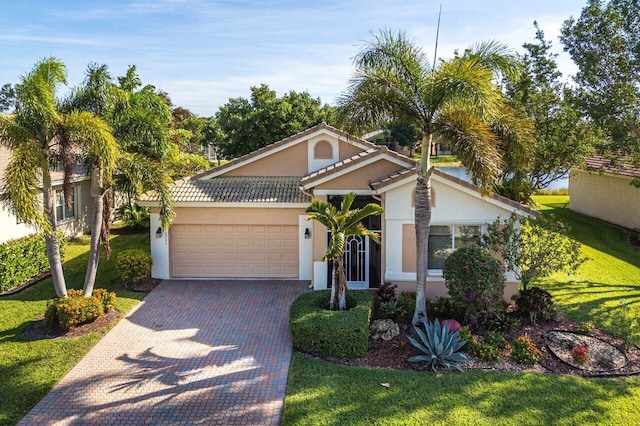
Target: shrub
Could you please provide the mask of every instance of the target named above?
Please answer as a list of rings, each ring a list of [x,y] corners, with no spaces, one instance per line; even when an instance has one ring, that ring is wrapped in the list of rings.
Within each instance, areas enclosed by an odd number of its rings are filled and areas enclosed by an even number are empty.
[[[510,346],[510,355],[513,360],[518,363],[528,365],[533,365],[538,362],[541,356],[540,350],[536,346],[527,336],[520,336]]]
[[[97,289],[93,292],[93,296],[99,299],[103,307],[104,312],[109,312],[115,308],[116,298],[116,292],[110,292],[105,289]]]
[[[0,292],[6,291],[28,281],[49,270],[50,268],[46,252],[44,236],[41,234],[34,234],[18,239],[10,240],[0,245]],[[66,242],[63,235],[59,232],[58,237],[61,258],[64,262],[66,247]]]
[[[382,301],[384,302],[380,302],[380,311],[384,313],[387,317],[394,317],[397,312],[397,307],[395,302],[393,301]]]
[[[396,302],[396,291],[397,285],[394,285],[390,282],[386,281],[380,285],[376,292],[379,303],[390,302]]]
[[[58,327],[64,330],[69,330],[79,325],[93,321],[104,313],[102,301],[99,297],[93,296],[85,298],[80,290],[68,290],[68,298],[55,298],[48,301],[45,313],[45,325]]]
[[[135,229],[149,229],[150,225],[150,211],[148,207],[142,207],[135,203],[131,204],[124,204],[115,211],[115,219],[123,222],[125,226]]]
[[[488,331],[484,337],[484,342],[487,344],[499,349],[503,349],[507,347],[507,342],[503,335],[499,333]]]
[[[427,321],[424,325],[425,331],[416,326],[414,328],[420,338],[420,342],[410,336],[408,338],[412,345],[424,353],[424,355],[411,356],[408,360],[410,362],[426,362],[435,371],[438,364],[442,365],[448,368],[453,367],[461,371],[463,371],[459,363],[468,359],[460,350],[464,346],[466,342],[460,340],[458,332],[450,332],[448,323],[441,327],[439,320],[437,318],[434,323]]]
[[[493,311],[504,293],[504,270],[498,261],[491,256],[489,252],[478,246],[467,246],[454,251],[444,262],[442,272],[453,303],[462,309],[466,321],[477,320],[482,313]]]
[[[150,254],[142,250],[136,249],[122,251],[117,257],[116,267],[121,280],[126,284],[134,284],[151,275],[152,263],[152,258]]]
[[[294,347],[300,350],[324,356],[335,357],[343,359],[354,359],[366,356],[369,350],[369,325],[373,303],[373,295],[362,292],[347,292],[347,311],[328,311],[330,290],[322,290],[304,294],[296,299],[290,307],[290,328]]]
[[[520,327],[519,321],[515,318],[511,316],[506,313],[500,312],[495,312],[488,314],[485,318],[485,324],[488,330],[496,332],[505,333],[509,333],[514,331]]]
[[[475,345],[470,353],[479,358],[480,360],[488,362],[496,362],[500,361],[501,355],[500,349],[496,347],[486,343],[485,343]]]
[[[589,361],[589,352],[587,347],[585,346],[576,346],[570,351],[571,355],[574,360],[575,361],[579,363],[585,363]]]
[[[410,321],[415,310],[416,302],[416,292],[412,291],[402,291],[399,296],[396,303],[396,308],[398,316],[399,321],[406,322]],[[427,298],[426,303],[428,306],[429,301]]]
[[[443,297],[439,297],[435,299],[434,307],[434,311],[437,317],[445,319],[448,318],[460,320],[463,320],[464,315],[462,310],[453,304],[452,300],[449,298]]]
[[[542,319],[548,321],[552,319],[555,313],[552,295],[544,289],[537,287],[531,287],[525,290],[520,290],[519,293],[513,296],[517,308],[516,311],[519,316],[523,318],[528,318],[532,325],[536,323],[538,319]]]

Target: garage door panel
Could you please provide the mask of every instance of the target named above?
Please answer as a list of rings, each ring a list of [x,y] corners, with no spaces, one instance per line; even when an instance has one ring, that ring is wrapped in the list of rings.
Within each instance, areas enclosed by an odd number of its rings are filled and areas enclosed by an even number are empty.
[[[171,229],[170,236],[172,276],[178,278],[249,278],[253,277],[298,278],[298,227],[290,225],[224,225],[174,225]]]

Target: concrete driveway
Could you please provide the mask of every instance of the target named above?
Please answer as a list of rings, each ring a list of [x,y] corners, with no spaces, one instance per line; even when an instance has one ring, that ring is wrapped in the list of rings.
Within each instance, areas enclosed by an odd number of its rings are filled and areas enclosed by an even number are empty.
[[[164,281],[106,335],[21,421],[21,425],[96,424],[107,425],[175,424],[276,425],[280,423],[292,347],[288,326],[289,306],[294,299],[307,290],[305,283],[294,281]]]

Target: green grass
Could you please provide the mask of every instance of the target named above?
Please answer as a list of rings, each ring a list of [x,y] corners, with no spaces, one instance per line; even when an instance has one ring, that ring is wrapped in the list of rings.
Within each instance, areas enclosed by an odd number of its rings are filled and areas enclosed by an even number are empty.
[[[572,376],[560,376],[530,373],[507,373],[480,371],[476,370],[463,373],[428,373],[347,367],[294,354],[289,373],[288,387],[282,425],[493,425],[560,425],[637,424],[640,417],[640,382],[639,378],[588,379]],[[380,383],[390,383],[390,388],[382,387]]]
[[[0,425],[14,425],[100,340],[100,332],[81,337],[67,340],[28,340],[22,335],[23,330],[35,319],[43,316],[47,300],[55,296],[51,279],[47,279],[17,295],[0,299],[0,375],[2,382],[0,389]],[[139,303],[144,294],[124,290],[118,280],[115,268],[115,258],[118,252],[130,248],[149,249],[149,234],[115,235],[111,241],[113,255],[108,262],[102,253],[95,288],[108,288],[118,294],[117,307],[123,314]],[[89,237],[82,237],[68,243],[66,260],[64,267],[68,288],[82,288],[86,267]]]
[[[623,228],[592,218],[568,210],[569,196],[534,196],[543,214],[553,214],[571,227],[570,235],[583,244],[582,252],[588,259],[574,275],[555,274],[536,283],[549,291],[567,316],[582,321],[592,321],[600,327],[610,330],[616,329],[611,319],[619,308],[619,302],[624,299],[630,303],[632,314],[636,317],[640,317],[640,248],[632,246],[629,242],[630,232]]]
[[[461,167],[462,165],[455,155],[441,155],[437,156],[431,156],[430,160],[433,165],[441,167]],[[413,155],[412,159],[416,161],[420,161],[420,155]]]
[[[426,424],[497,425],[551,424],[555,425],[638,424],[640,419],[640,377],[597,379],[529,373],[511,373],[473,370],[462,373],[440,374],[381,370],[342,366],[293,354],[285,401],[283,425],[422,425]],[[571,226],[571,235],[583,244],[583,252],[589,259],[574,276],[557,274],[537,283],[551,292],[556,302],[568,317],[592,321],[606,329],[614,329],[611,319],[621,299],[631,302],[632,315],[640,316],[640,249],[630,246],[628,230],[569,211],[567,196],[535,196],[544,214],[553,213]],[[390,389],[382,387],[380,383],[390,383]]]

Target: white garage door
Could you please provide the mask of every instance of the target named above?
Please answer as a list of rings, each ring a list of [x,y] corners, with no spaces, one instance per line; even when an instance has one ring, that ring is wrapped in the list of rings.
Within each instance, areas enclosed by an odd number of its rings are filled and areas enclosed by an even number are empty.
[[[176,278],[298,278],[298,227],[289,225],[233,225],[175,225],[171,227],[170,234],[171,258],[171,275]]]

